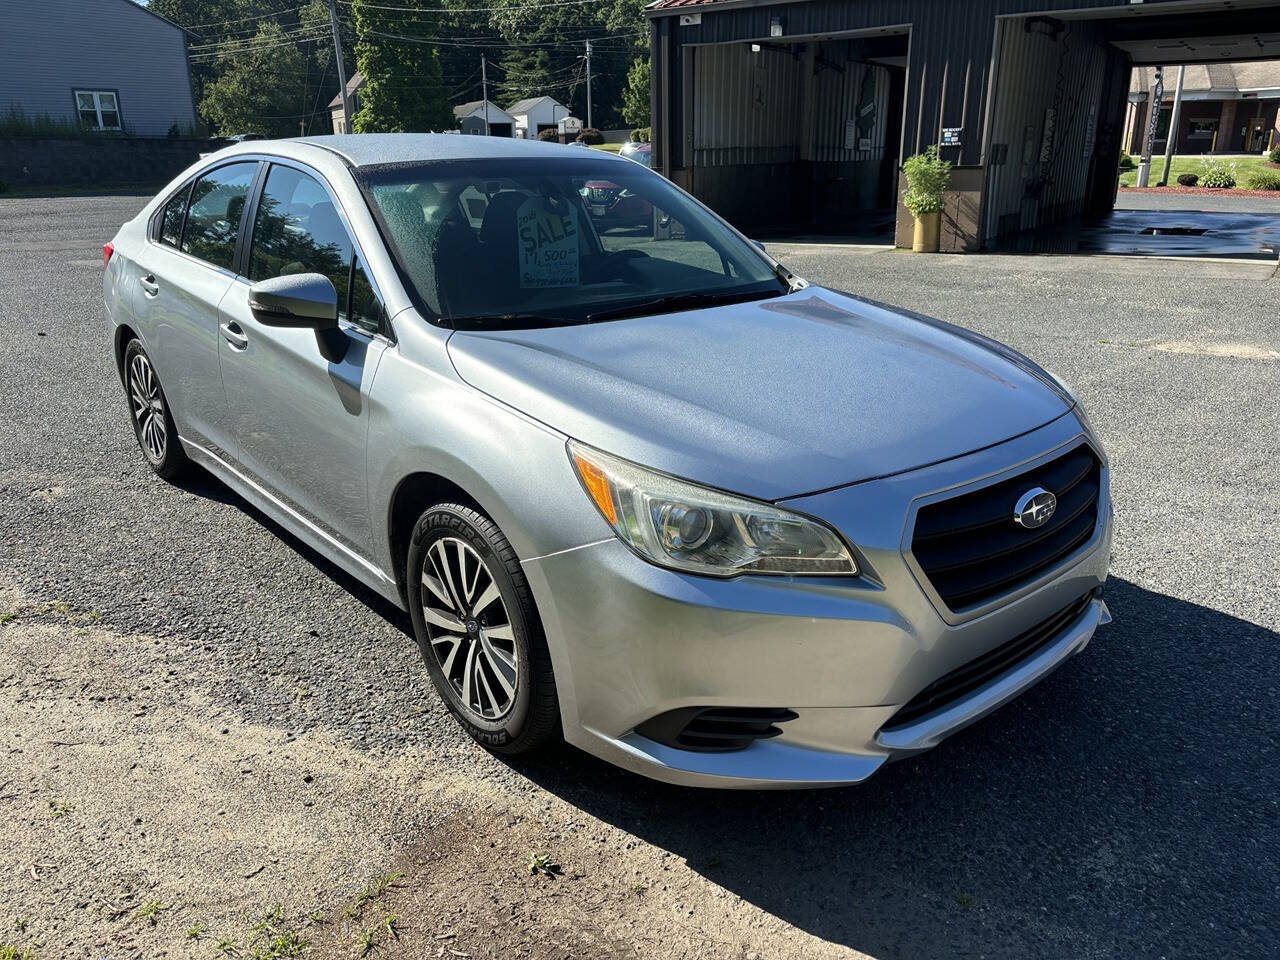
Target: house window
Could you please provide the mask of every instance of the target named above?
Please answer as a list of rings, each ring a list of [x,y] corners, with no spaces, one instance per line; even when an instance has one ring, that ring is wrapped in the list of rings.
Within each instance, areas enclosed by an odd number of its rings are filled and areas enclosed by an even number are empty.
[[[76,90],[75,95],[79,120],[82,127],[89,130],[121,130],[122,126],[118,98],[116,92],[110,91]]]

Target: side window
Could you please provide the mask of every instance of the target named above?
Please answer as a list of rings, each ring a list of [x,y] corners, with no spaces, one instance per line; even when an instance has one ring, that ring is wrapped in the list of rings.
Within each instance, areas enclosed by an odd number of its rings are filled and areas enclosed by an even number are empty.
[[[381,331],[383,319],[383,308],[369,280],[367,272],[360,257],[356,256],[353,263],[352,273],[350,318],[351,322],[371,332]]]
[[[275,165],[270,169],[256,212],[250,255],[249,279],[254,282],[284,275],[313,272],[325,275],[332,281],[337,292],[340,316],[346,318],[349,281],[353,252],[352,241],[328,194],[314,178],[291,167]]]
[[[160,242],[177,248],[181,241],[181,235],[184,217],[187,209],[187,202],[190,192],[190,184],[178,193],[165,205],[160,224]]]
[[[231,269],[234,263],[237,235],[248,192],[257,169],[257,161],[245,163],[239,163],[217,168],[196,181],[193,187],[181,245],[183,251],[217,266]]]

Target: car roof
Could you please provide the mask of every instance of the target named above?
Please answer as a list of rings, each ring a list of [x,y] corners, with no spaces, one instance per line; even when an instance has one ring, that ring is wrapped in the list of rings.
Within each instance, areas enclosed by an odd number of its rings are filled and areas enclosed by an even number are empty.
[[[532,157],[564,157],[564,145],[535,140],[458,134],[393,134],[356,134],[319,136],[278,141],[259,141],[254,144],[258,150],[269,151],[276,145],[288,156],[286,145],[311,145],[336,153],[352,166],[358,167],[382,164],[421,161]],[[596,151],[602,160],[617,160],[614,155],[604,151]]]

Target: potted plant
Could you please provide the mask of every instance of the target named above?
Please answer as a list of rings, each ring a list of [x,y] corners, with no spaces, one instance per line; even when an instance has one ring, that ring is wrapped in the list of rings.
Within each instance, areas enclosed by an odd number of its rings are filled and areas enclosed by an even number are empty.
[[[911,156],[902,164],[908,187],[903,202],[915,219],[913,242],[912,252],[935,252],[939,251],[940,219],[952,167],[950,162],[941,158],[937,146],[932,144],[922,153]]]

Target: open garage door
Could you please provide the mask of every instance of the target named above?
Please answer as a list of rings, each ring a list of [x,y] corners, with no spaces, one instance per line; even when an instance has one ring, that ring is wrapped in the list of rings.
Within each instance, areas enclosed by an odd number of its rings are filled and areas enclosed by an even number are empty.
[[[1071,249],[1071,234],[1062,228],[1078,222],[1101,248],[1130,247],[1136,252],[1159,252],[1166,243],[1165,216],[1146,224],[1140,215],[1107,219],[1116,203],[1120,154],[1135,141],[1130,104],[1131,69],[1136,66],[1204,65],[1280,59],[1280,6],[1251,0],[1207,0],[1191,3],[1176,1],[1111,9],[1000,17],[996,25],[994,97],[987,118],[981,239],[983,246],[1049,250]],[[1138,230],[1150,238],[1148,244],[1114,244],[1097,232],[1100,221],[1120,231]],[[1237,140],[1260,151],[1268,140],[1265,130],[1246,128]],[[1250,103],[1256,129],[1275,114]],[[1192,108],[1180,118],[1181,129],[1205,122]],[[1173,94],[1172,71],[1168,71],[1167,96]]]
[[[897,166],[900,158],[904,81],[908,36],[898,35],[809,37],[693,46],[687,49],[685,132],[692,190],[718,212],[743,229],[827,233],[858,236],[891,235]]]

